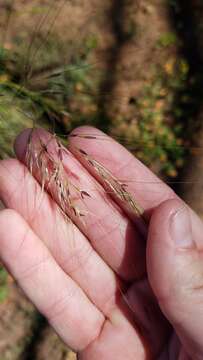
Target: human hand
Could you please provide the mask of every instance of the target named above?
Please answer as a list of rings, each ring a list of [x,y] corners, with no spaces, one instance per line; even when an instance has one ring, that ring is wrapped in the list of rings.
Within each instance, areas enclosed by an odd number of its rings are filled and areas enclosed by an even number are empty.
[[[53,189],[52,197],[42,190],[38,182],[30,173],[25,165],[25,157],[30,131],[24,131],[16,141],[15,148],[18,160],[13,159],[0,161],[0,197],[8,209],[0,212],[0,258],[30,299],[45,316],[67,345],[77,351],[79,360],[148,359],[203,359],[203,236],[203,225],[199,219],[174,193],[168,186],[158,180],[152,173],[121,146],[102,134],[103,141],[89,141],[81,136],[87,133],[93,137],[101,136],[101,132],[95,129],[83,127],[74,131],[78,136],[69,138],[72,155],[65,152],[62,159],[67,178],[88,194],[81,201],[75,196],[74,203],[81,203],[83,209],[76,214],[69,209],[68,214],[74,222],[68,221],[60,211],[56,202],[60,200]],[[147,242],[137,229],[138,218],[129,209],[124,202],[111,199],[106,191],[98,183],[98,174],[77,151],[78,147],[108,168],[119,179],[125,179],[130,192],[145,210],[145,219],[149,224]],[[48,135],[42,130],[37,130],[37,136],[46,140]],[[33,174],[40,180],[34,169]]]

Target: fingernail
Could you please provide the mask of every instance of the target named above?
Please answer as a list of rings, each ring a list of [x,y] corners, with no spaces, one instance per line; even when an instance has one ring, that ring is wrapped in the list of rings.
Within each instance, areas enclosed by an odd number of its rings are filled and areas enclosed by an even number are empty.
[[[171,216],[171,220],[170,229],[172,238],[178,248],[189,248],[193,247],[194,244],[192,236],[192,230],[190,216],[189,211],[186,206],[184,206],[178,210]]]

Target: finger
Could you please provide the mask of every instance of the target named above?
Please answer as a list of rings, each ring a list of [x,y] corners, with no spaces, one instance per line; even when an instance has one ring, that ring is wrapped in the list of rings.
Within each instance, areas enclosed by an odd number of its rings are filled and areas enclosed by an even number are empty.
[[[98,174],[92,166],[89,166],[84,156],[77,150],[81,149],[98,161],[109,170],[113,173],[112,174],[126,184],[129,191],[134,197],[136,201],[144,210],[148,219],[147,213],[151,214],[151,210],[165,200],[176,197],[171,188],[170,188],[156,176],[152,172],[121,145],[105,134],[97,129],[88,126],[84,126],[73,130],[69,138],[70,149],[80,161],[95,177],[101,181],[101,177],[98,177]],[[119,203],[126,211],[126,203]],[[129,214],[129,209],[127,209],[128,214],[132,217],[133,213]]]
[[[43,199],[40,185],[35,180],[24,165],[17,160],[12,160],[0,161],[0,171],[1,175],[0,184],[0,198],[2,198],[6,206],[15,210],[25,219],[38,237],[45,243],[52,255],[60,266],[84,291],[95,305],[107,316],[115,305],[119,290],[118,285],[118,281],[115,274],[101,258],[92,247],[88,240],[72,222],[67,220],[59,210],[57,204],[52,201],[47,193],[43,193]]]
[[[99,334],[103,325],[104,317],[89,300],[83,292],[73,281],[70,277],[68,277],[58,265],[46,247],[29,227],[22,217],[13,210],[3,210],[0,214],[0,256],[2,261],[16,279],[21,287],[29,298],[36,306],[48,319],[50,323],[65,342],[76,351],[86,348]],[[8,229],[14,230],[8,232]]]
[[[190,356],[194,359],[199,359],[203,357],[203,341],[202,339],[203,327],[203,242],[195,237],[197,230],[202,237],[203,231],[203,223],[197,221],[196,217],[180,200],[171,200],[165,202],[159,206],[152,216],[150,224],[147,252],[147,260],[149,280],[162,310],[175,329],[182,343]],[[194,226],[197,228],[193,231]]]
[[[129,280],[143,276],[145,269],[145,245],[132,223],[123,212],[109,197],[101,186],[96,181],[75,158],[70,152],[63,152],[63,159],[60,160],[56,151],[57,145],[55,140],[52,135],[42,130],[38,130],[33,134],[32,141],[40,147],[42,140],[49,148],[49,153],[51,152],[58,162],[63,161],[63,181],[67,182],[70,189],[68,195],[61,194],[61,188],[56,190],[56,185],[53,180],[49,187],[54,198],[61,205],[61,199],[68,198],[68,204],[63,210],[71,217],[74,222],[87,237],[90,241],[92,245],[104,260],[125,280]],[[25,161],[25,155],[30,135],[30,131],[25,131],[18,138],[15,146],[17,155],[20,160]],[[35,169],[35,175],[39,181],[44,181]],[[82,199],[80,195],[82,191],[89,195]],[[67,188],[67,183],[62,183],[62,189]]]

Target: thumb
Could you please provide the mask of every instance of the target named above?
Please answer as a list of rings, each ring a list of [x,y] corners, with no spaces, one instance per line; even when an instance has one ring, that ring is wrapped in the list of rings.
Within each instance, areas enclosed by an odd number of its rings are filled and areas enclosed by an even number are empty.
[[[192,359],[203,359],[203,224],[194,212],[190,209],[180,200],[168,200],[160,205],[154,212],[150,221],[148,242],[147,247],[147,262],[148,274],[150,283],[159,303],[161,309],[174,328],[182,344],[188,355],[192,355]]]

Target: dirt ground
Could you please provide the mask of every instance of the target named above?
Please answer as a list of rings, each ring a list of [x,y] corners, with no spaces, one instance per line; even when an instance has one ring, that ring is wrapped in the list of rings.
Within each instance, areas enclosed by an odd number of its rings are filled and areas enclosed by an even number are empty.
[[[161,34],[166,34],[171,31],[171,26],[167,7],[162,0],[123,0],[118,3],[114,0],[108,1],[91,0],[87,1],[78,0],[68,1],[59,0],[57,3],[50,0],[40,1],[42,0],[31,1],[15,0],[13,12],[8,21],[4,16],[0,15],[0,27],[5,28],[6,20],[8,24],[8,29],[4,35],[4,39],[7,47],[15,46],[17,52],[23,46],[29,48],[24,57],[29,57],[33,67],[39,67],[41,50],[36,53],[35,48],[38,44],[33,39],[36,34],[42,38],[47,38],[57,42],[58,37],[60,37],[60,50],[60,54],[67,58],[79,52],[85,39],[94,37],[97,43],[96,49],[92,53],[89,61],[95,73],[101,69],[107,70],[103,74],[103,82],[100,90],[105,90],[105,94],[111,103],[111,112],[122,114],[132,114],[130,99],[135,98],[143,86],[152,77],[152,58],[153,60],[153,67],[166,61],[172,49],[162,49],[157,46]],[[110,72],[116,74],[111,84],[106,83],[106,75]],[[7,2],[0,0],[0,8]],[[100,101],[106,101],[105,95]]]

